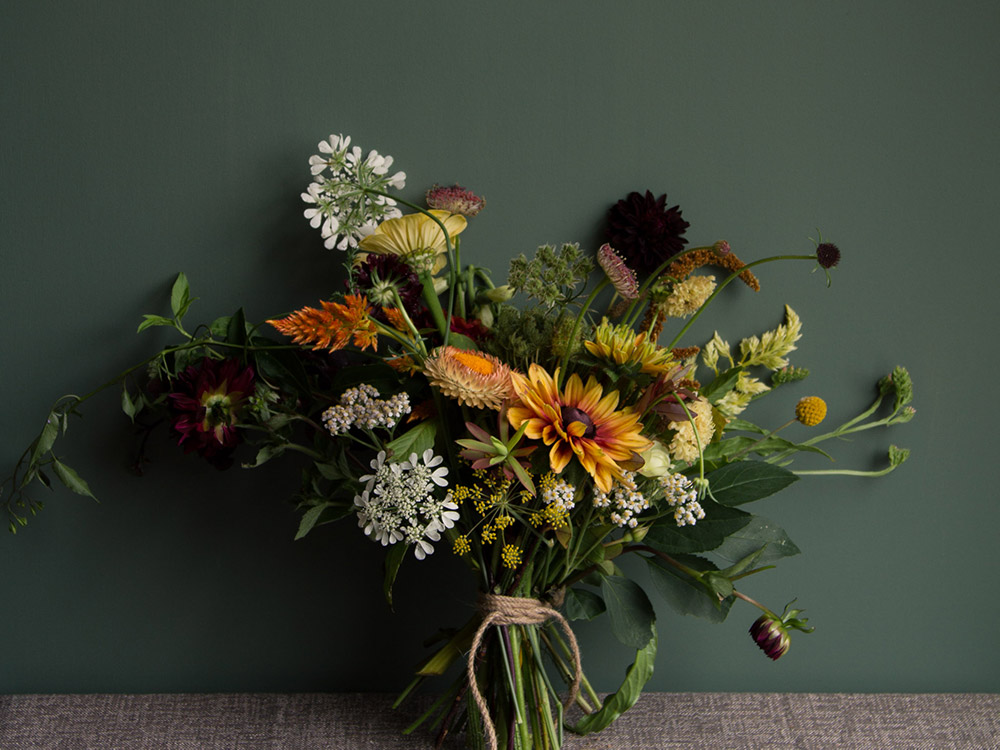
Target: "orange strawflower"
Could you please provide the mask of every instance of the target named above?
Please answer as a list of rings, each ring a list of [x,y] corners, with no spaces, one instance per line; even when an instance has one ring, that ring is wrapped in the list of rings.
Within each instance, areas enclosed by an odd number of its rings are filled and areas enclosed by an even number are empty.
[[[571,375],[561,393],[557,385],[559,369],[553,377],[537,364],[531,364],[527,377],[513,372],[511,377],[517,397],[508,411],[509,422],[516,430],[527,422],[526,436],[550,446],[549,460],[552,472],[560,473],[574,456],[593,478],[598,488],[609,493],[615,479],[624,479],[624,469],[619,465],[650,446],[651,442],[641,435],[642,426],[638,414],[629,409],[616,410],[620,396],[616,390],[604,395],[602,387],[592,375],[585,385],[577,374]]]
[[[366,297],[358,295],[345,295],[345,304],[321,301],[322,309],[305,307],[280,320],[267,320],[269,324],[285,335],[292,336],[295,343],[303,345],[313,344],[312,350],[327,349],[332,351],[344,348],[351,342],[360,349],[372,348],[377,351],[377,326],[370,316],[370,310]]]

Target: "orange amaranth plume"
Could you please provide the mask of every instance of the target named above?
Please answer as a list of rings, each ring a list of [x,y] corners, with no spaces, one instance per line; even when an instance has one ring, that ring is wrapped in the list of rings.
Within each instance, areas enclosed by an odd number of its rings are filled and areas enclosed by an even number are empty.
[[[371,348],[377,351],[377,326],[369,316],[369,306],[365,297],[358,295],[345,295],[345,304],[321,301],[322,310],[306,306],[283,319],[266,321],[280,332],[293,338],[294,343],[305,345],[313,344],[312,350],[326,349],[333,350],[342,349],[353,340],[354,345],[362,349]]]

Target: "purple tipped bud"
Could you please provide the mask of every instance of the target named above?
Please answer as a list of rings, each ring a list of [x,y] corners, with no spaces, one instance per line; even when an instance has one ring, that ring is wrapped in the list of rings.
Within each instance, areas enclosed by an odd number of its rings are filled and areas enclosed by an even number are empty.
[[[826,269],[834,268],[839,262],[841,258],[841,253],[839,249],[835,244],[825,242],[818,245],[816,255],[819,265]]]
[[[454,214],[472,217],[477,215],[485,205],[485,200],[457,184],[451,187],[434,186],[426,192],[426,202],[431,209],[437,209],[449,211]]]
[[[716,253],[720,255],[726,255],[731,252],[731,248],[729,242],[724,240],[721,240],[714,243],[713,248]]]
[[[788,651],[791,642],[789,634],[781,620],[765,613],[755,621],[750,628],[749,632],[755,642],[770,659],[776,660]]]

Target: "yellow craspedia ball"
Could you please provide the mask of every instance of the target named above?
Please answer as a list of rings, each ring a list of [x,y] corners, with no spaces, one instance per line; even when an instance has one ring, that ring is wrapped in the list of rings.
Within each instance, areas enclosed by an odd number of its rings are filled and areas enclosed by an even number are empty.
[[[826,415],[827,409],[826,403],[820,398],[816,396],[809,396],[801,399],[796,406],[795,412],[797,420],[807,426],[815,426],[822,422]]]

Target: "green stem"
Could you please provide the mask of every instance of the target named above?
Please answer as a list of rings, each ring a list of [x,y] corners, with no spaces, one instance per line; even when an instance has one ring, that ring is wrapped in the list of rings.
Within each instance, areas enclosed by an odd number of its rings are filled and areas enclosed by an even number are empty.
[[[816,260],[815,254],[811,255],[777,255],[757,260],[745,265],[738,271],[734,271],[722,282],[718,286],[682,328],[666,348],[670,349],[674,348],[682,337],[708,306],[725,287],[745,271],[753,267],[766,263],[781,260]]]
[[[610,279],[606,278],[599,282],[584,303],[577,317],[568,342],[566,342],[560,369],[558,376],[557,387],[561,388],[562,383],[567,369],[570,355],[578,336],[583,318],[599,292],[610,283]]]

